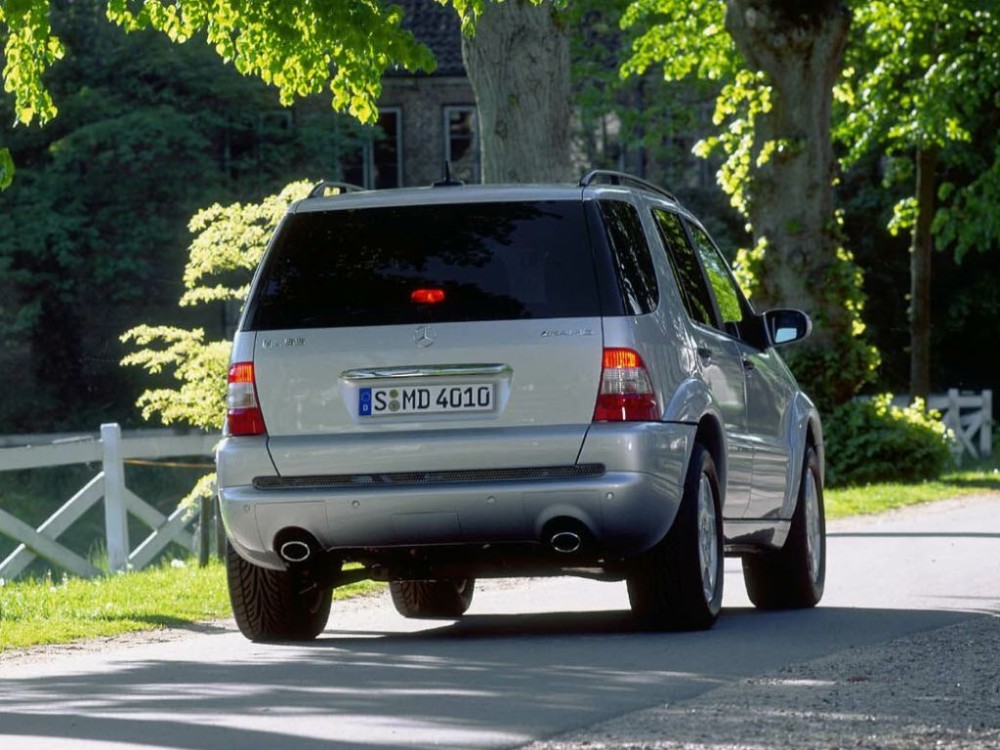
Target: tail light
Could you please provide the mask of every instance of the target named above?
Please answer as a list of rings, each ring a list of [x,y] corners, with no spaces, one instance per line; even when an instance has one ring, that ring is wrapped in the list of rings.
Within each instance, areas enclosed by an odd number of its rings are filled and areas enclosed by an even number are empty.
[[[234,436],[249,436],[266,434],[266,430],[261,410],[257,398],[255,381],[254,366],[252,362],[239,362],[230,366],[228,377],[226,434]]]
[[[603,354],[603,364],[600,387],[593,418],[594,421],[612,421],[617,422],[640,421],[657,421],[661,417],[648,372],[640,355],[635,350],[620,348],[605,348]]]

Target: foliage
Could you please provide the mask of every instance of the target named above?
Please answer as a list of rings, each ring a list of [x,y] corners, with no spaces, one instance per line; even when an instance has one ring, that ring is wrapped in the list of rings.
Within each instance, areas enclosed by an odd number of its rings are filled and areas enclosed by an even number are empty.
[[[586,167],[626,171],[669,188],[702,221],[731,261],[737,247],[746,242],[745,220],[727,205],[728,200],[707,177],[717,165],[713,161],[703,166],[690,153],[710,122],[712,107],[721,84],[688,76],[680,80],[666,80],[653,66],[622,77],[619,66],[647,27],[643,21],[621,29],[622,19],[633,0],[575,0],[567,5],[564,15],[571,32],[571,65],[577,148]]]
[[[755,115],[768,107],[769,88],[763,78],[747,70],[724,26],[725,4],[721,2],[699,3],[698,12],[692,12],[691,3],[681,0],[632,0],[621,19],[621,27],[634,33],[630,56],[621,64],[620,77],[644,76],[651,67],[661,71],[663,79],[670,82],[707,81],[715,82],[722,87],[716,98],[713,120],[719,131],[696,144],[695,153],[706,159],[718,148],[726,155],[718,174],[719,183],[730,197],[732,205],[746,215],[746,188]]]
[[[5,91],[14,94],[18,120],[23,124],[28,124],[37,118],[43,123],[55,116],[57,111],[52,99],[43,82],[42,77],[47,68],[63,56],[64,50],[61,41],[53,35],[50,23],[48,3],[35,0],[7,1],[0,9],[0,23],[6,27],[4,50],[5,63],[3,74]]]
[[[826,483],[835,486],[859,485],[885,481],[908,482],[936,479],[950,465],[953,436],[941,421],[939,413],[925,410],[924,403],[919,399],[907,407],[893,406],[891,394],[883,394],[869,399],[848,401],[835,409],[824,419],[824,443],[826,447]]]
[[[431,51],[402,26],[402,8],[388,0],[346,0],[290,6],[282,0],[232,0],[223,4],[207,0],[187,0],[181,4],[168,0],[107,0],[106,17],[129,32],[154,28],[179,45],[197,38],[243,75],[255,77],[278,89],[281,104],[289,106],[297,99],[328,90],[334,111],[347,113],[362,123],[375,123],[382,76],[392,67],[414,72],[432,72],[436,64]],[[5,37],[4,89],[14,95],[17,120],[26,125],[36,121],[43,124],[57,115],[56,106],[46,84],[45,73],[64,53],[63,43],[50,27],[50,12],[59,6],[51,0],[9,0],[0,7],[0,37]],[[487,0],[436,0],[457,10],[464,31],[471,34]],[[13,172],[9,148],[0,148],[0,190],[6,187]]]
[[[692,3],[682,0],[633,0],[622,19],[622,27],[638,31],[630,57],[622,66],[622,76],[643,74],[656,65],[667,81],[682,81],[694,77],[721,85],[716,101],[713,122],[718,130],[695,145],[694,153],[703,158],[723,154],[716,178],[734,207],[746,218],[748,230],[756,230],[754,247],[742,247],[736,254],[735,270],[743,288],[752,296],[760,289],[761,275],[768,266],[768,246],[776,239],[765,236],[750,223],[756,171],[770,164],[777,174],[793,146],[785,141],[761,137],[761,120],[773,111],[778,93],[766,72],[750,69],[725,26],[726,2]],[[789,350],[788,361],[796,375],[824,411],[854,396],[875,374],[879,359],[877,351],[865,340],[862,316],[865,302],[861,271],[850,252],[841,246],[838,216],[821,217],[833,241],[825,244],[810,236],[813,257],[809,265],[823,278],[815,285],[819,291],[817,308],[809,310],[818,331],[825,332],[827,344],[815,346],[810,343]]]
[[[206,341],[204,329],[188,330],[177,327],[140,325],[122,334],[122,341],[141,347],[121,360],[123,365],[140,367],[153,377],[169,372],[171,383],[162,387],[149,389],[140,396],[138,403],[146,420],[156,416],[166,425],[180,422],[209,430],[221,430],[225,411],[226,376],[231,342],[224,340]],[[257,204],[214,205],[197,213],[190,222],[190,229],[196,235],[190,247],[190,257],[184,272],[185,292],[180,301],[181,306],[221,300],[243,299],[250,279],[276,226],[292,201],[305,196],[310,186],[309,182],[295,182]]]
[[[805,386],[822,414],[828,413],[855,396],[866,385],[874,381],[881,361],[881,356],[877,348],[868,341],[863,315],[867,299],[863,286],[863,274],[852,254],[839,246],[836,250],[836,260],[825,268],[822,296],[826,303],[822,309],[810,312],[815,323],[835,330],[838,334],[835,347],[791,347],[782,355],[796,376]],[[741,269],[752,290],[762,264],[760,260],[748,254],[742,257]],[[843,311],[842,321],[827,321],[824,316],[828,310]]]
[[[198,212],[191,220],[189,228],[195,236],[190,246],[189,259],[184,271],[183,281],[186,290],[179,303],[184,306],[213,301],[243,300],[246,296],[250,279],[276,226],[294,200],[304,197],[310,187],[310,183],[302,181],[288,184],[277,194],[266,197],[260,203],[234,204],[224,207],[217,204]]]
[[[364,122],[373,122],[381,77],[390,66],[430,72],[435,64],[430,51],[401,26],[402,12],[396,5],[362,0],[342,0],[336,3],[300,4],[291,13],[288,4],[277,0],[239,0],[223,4],[202,0],[178,4],[164,0],[136,3],[125,0],[108,0],[106,16],[129,32],[152,27],[162,32],[172,41],[181,44],[199,35],[225,61],[233,64],[240,73],[259,77],[279,90],[282,103],[288,105],[296,98],[320,92],[327,85],[335,110],[346,111]],[[15,96],[18,119],[26,125],[37,118],[42,124],[57,114],[42,75],[62,54],[64,48],[49,26],[50,0],[18,0],[0,8],[0,29],[6,28],[4,88]]]
[[[44,129],[4,126],[15,117],[9,100],[0,100],[0,134],[18,154],[18,179],[0,198],[0,376],[19,397],[0,403],[0,423],[8,433],[92,428],[99,420],[135,423],[132,404],[145,385],[137,373],[117,367],[124,351],[118,335],[143,320],[204,328],[206,340],[218,338],[232,323],[223,304],[173,312],[183,289],[181,275],[190,235],[186,224],[199,207],[275,192],[293,173],[335,177],[341,162],[357,152],[367,135],[352,121],[329,112],[321,101],[305,101],[288,110],[277,109],[274,94],[263,84],[226,68],[204,44],[174,45],[153,30],[126,35],[102,18],[102,0],[78,0],[53,5],[52,25],[64,41],[67,56],[45,79],[61,107],[60,117]]]
[[[1000,194],[1000,140],[997,135],[996,107],[1000,102],[1000,54],[994,42],[1000,37],[1000,4],[994,0],[951,0],[935,3],[905,3],[898,0],[878,0],[859,4],[854,13],[854,40],[848,51],[848,67],[837,94],[843,110],[835,136],[847,147],[845,162],[848,167],[869,153],[883,153],[892,160],[884,173],[887,186],[900,180],[912,183],[914,150],[935,148],[948,173],[936,192],[939,202],[932,225],[939,249],[951,248],[959,259],[971,249],[995,247],[1000,239],[1000,227],[992,216]],[[894,234],[914,229],[918,206],[911,190],[897,201],[889,228]]]

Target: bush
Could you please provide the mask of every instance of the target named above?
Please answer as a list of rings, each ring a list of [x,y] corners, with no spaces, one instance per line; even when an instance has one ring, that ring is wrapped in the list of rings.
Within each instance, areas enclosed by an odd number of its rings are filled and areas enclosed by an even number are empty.
[[[826,483],[831,486],[858,485],[879,482],[912,482],[938,478],[952,462],[951,449],[953,437],[941,420],[939,412],[926,411],[922,399],[907,407],[892,406],[892,394],[883,394],[868,400],[854,400],[836,407],[824,420],[824,437],[826,461]]]

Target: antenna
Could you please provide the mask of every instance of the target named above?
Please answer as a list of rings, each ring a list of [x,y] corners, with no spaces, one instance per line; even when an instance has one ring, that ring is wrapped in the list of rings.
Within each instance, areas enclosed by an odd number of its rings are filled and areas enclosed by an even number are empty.
[[[464,181],[453,179],[451,175],[450,166],[450,162],[445,159],[444,166],[444,178],[442,181],[434,182],[432,187],[442,187],[461,186],[465,185]]]

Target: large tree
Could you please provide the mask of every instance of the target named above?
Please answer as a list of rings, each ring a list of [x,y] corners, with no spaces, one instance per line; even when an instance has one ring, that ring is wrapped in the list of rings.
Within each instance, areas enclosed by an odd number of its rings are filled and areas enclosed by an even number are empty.
[[[290,5],[282,0],[186,0],[182,3],[154,0],[137,5],[126,0],[108,0],[107,16],[127,30],[153,27],[180,44],[198,36],[242,73],[256,76],[278,88],[282,104],[328,89],[334,110],[347,112],[363,122],[374,122],[383,73],[391,67],[430,72],[435,65],[430,51],[402,26],[403,11],[389,0],[356,0]],[[483,39],[466,45],[471,77],[484,122],[485,169],[488,179],[552,179],[569,175],[569,78],[568,37],[551,0],[509,0],[498,8],[489,0],[437,0],[456,9],[467,33],[472,33],[478,17],[486,13]],[[0,6],[0,35],[6,33],[4,79],[5,90],[15,95],[17,117],[22,124],[44,123],[56,115],[56,106],[44,84],[42,75],[64,53],[60,40],[53,35],[49,21],[50,0],[12,0]],[[7,187],[13,174],[13,162],[5,145],[0,143],[0,188]]]
[[[575,176],[571,155],[571,125],[570,42],[566,22],[552,1],[508,0],[484,7],[474,34],[463,37],[463,60],[476,96],[479,114],[484,182],[536,182],[569,180]]]
[[[1000,86],[1000,55],[996,47],[1000,34],[1000,3],[995,0],[950,0],[934,3],[915,3],[898,0],[874,0],[859,5],[855,13],[855,37],[848,54],[851,75],[840,90],[845,112],[836,134],[848,147],[848,166],[874,152],[889,156],[886,185],[905,179],[910,186],[896,206],[890,230],[910,232],[910,394],[925,397],[931,388],[931,269],[933,248],[952,250],[959,259],[969,250],[995,248],[1000,238],[1000,228],[995,219],[995,206],[1000,197],[1000,119],[996,99]]]
[[[435,65],[430,51],[402,27],[402,10],[388,2],[357,0],[290,5],[282,0],[186,0],[182,3],[158,0],[138,4],[123,0],[107,0],[107,16],[129,31],[152,27],[163,32],[174,42],[183,43],[197,36],[242,73],[258,77],[277,88],[283,105],[299,97],[328,90],[334,109],[349,113],[363,122],[374,122],[382,75],[390,67],[428,71]],[[50,4],[58,0],[9,0],[0,6],[0,38],[4,38],[4,90],[14,95],[17,120],[22,124],[45,123],[57,115],[56,107],[42,76],[64,53],[62,42],[53,34],[50,21]],[[7,146],[0,143],[0,187],[7,187],[13,174],[13,163]],[[474,13],[462,0],[455,0],[460,13]]]
[[[14,117],[9,97],[0,101],[0,131],[17,153],[20,171],[12,186],[0,195],[0,379],[18,396],[0,402],[0,424],[8,431],[78,429],[115,414],[124,419],[136,396],[139,379],[116,366],[124,350],[117,340],[121,331],[144,319],[190,317],[173,311],[180,285],[183,250],[188,241],[187,223],[194,211],[215,202],[261,196],[287,182],[289,174],[312,174],[335,161],[337,152],[359,143],[348,116],[338,116],[313,102],[287,110],[276,110],[273,92],[258,80],[238,75],[204,45],[177,46],[152,30],[126,35],[105,20],[105,0],[77,0],[53,5],[52,21],[66,48],[66,60],[48,73],[46,82],[62,109],[59,118],[46,129],[5,127]],[[221,309],[213,309],[203,322],[213,332],[224,327]]]
[[[641,73],[658,64],[671,81],[693,76],[717,80],[724,84],[717,103],[716,122],[724,128],[701,144],[702,155],[720,147],[728,157],[720,172],[720,182],[753,229],[754,247],[740,253],[741,270],[759,307],[794,306],[809,311],[816,323],[814,336],[789,355],[797,372],[826,409],[849,398],[871,377],[876,359],[874,350],[862,342],[860,274],[849,254],[842,248],[833,192],[836,164],[831,144],[831,114],[833,87],[840,73],[850,19],[840,0],[819,0],[809,3],[774,0],[717,0],[704,4],[696,15],[684,0],[635,0],[623,21],[627,26],[644,25],[647,31],[635,42],[633,55],[624,68],[626,73]]]

